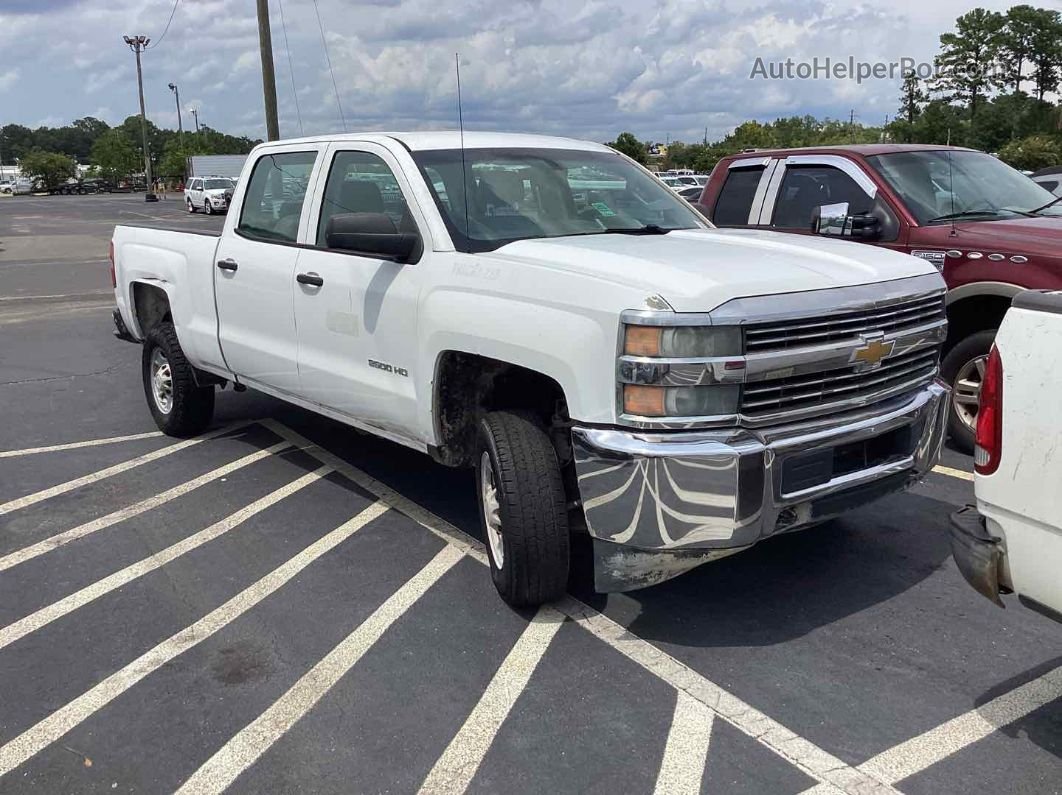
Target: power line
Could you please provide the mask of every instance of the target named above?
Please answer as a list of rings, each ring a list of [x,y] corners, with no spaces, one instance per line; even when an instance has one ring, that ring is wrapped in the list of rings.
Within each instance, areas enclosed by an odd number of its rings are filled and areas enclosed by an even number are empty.
[[[181,0],[175,0],[174,4],[171,10],[170,16],[162,33],[152,46],[144,48],[147,49],[152,49],[158,46],[165,36],[169,29],[180,1]]]
[[[298,122],[300,130],[300,135],[304,135],[303,125],[301,117],[301,113],[297,96],[297,92],[292,60],[286,27],[283,6],[283,0],[278,0],[279,7],[286,52],[289,65],[289,72],[291,80]]]
[[[313,2],[321,35],[325,55],[333,84],[334,90],[341,119],[343,132],[347,132],[347,126],[338,88],[331,62],[328,47],[318,6],[317,0],[313,0]]]

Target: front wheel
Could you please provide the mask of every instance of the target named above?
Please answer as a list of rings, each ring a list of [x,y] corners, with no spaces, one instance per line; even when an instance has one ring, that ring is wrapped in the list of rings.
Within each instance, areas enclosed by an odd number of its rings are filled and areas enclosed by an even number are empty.
[[[171,323],[166,322],[155,326],[148,334],[142,351],[142,373],[145,392],[150,411],[159,429],[168,435],[179,437],[195,436],[208,428],[214,415],[215,387],[201,387],[196,384],[194,373],[179,344],[175,329]]]
[[[565,593],[569,569],[570,543],[565,492],[560,468],[554,448],[546,431],[532,414],[500,411],[488,414],[481,422],[476,470],[477,491],[481,525],[486,541],[492,579],[500,596],[513,607],[532,607],[559,598]]]
[[[941,375],[952,389],[949,419],[949,432],[954,445],[962,451],[972,455],[974,451],[979,398],[986,362],[996,334],[995,329],[977,332],[959,341],[944,358],[941,365]]]
[[[186,206],[188,213],[193,214],[195,213],[195,208],[190,198],[186,199]]]
[[[213,215],[213,209],[210,202],[209,197],[204,200],[204,210],[205,214],[209,215]]]

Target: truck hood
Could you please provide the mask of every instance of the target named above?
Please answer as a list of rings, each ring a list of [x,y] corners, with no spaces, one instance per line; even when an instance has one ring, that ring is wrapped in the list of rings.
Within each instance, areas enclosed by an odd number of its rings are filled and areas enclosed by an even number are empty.
[[[785,293],[859,285],[935,273],[933,266],[918,258],[865,244],[757,230],[676,230],[664,235],[593,235],[517,241],[501,247],[492,254],[502,259],[581,273],[612,282],[642,288],[647,295],[660,295],[678,312],[707,311],[733,298]]]
[[[954,247],[966,250],[981,250],[985,254],[999,252],[1010,255],[1021,254],[1028,256],[1058,257],[1062,241],[1062,217],[1039,216],[1015,218],[995,221],[961,222],[955,225],[956,236],[951,241]],[[950,229],[950,225],[941,224],[933,226],[941,226]]]

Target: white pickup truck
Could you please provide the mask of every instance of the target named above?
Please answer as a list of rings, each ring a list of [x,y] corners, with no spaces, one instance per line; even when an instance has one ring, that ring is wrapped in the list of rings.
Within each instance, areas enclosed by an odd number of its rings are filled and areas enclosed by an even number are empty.
[[[571,538],[592,541],[595,587],[604,592],[650,585],[781,532],[804,528],[914,482],[936,463],[945,423],[947,389],[937,381],[939,349],[945,336],[944,283],[932,265],[912,257],[856,244],[751,230],[716,230],[648,171],[603,145],[565,139],[504,134],[424,132],[323,137],[262,144],[249,155],[221,235],[118,226],[112,244],[118,337],[143,343],[143,380],[150,409],[161,430],[174,435],[196,434],[210,424],[216,386],[247,386],[427,453],[445,465],[473,467],[493,580],[507,602],[527,606],[559,597],[568,582]]]
[[[958,511],[952,518],[952,549],[958,568],[975,589],[1002,607],[1001,593],[1017,593],[1020,603],[1062,622],[1062,430],[1058,355],[1062,348],[1062,291],[1026,291],[1016,296],[1003,321],[985,365],[977,425],[975,460],[975,491],[978,505]]]

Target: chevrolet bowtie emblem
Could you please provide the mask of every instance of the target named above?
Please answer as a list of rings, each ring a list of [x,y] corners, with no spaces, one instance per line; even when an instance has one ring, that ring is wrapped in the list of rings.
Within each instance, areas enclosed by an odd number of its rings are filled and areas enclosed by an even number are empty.
[[[891,354],[895,345],[895,341],[890,341],[886,342],[879,338],[875,339],[866,340],[864,347],[857,349],[853,354],[852,362],[869,367],[873,367],[879,364],[883,359]]]

